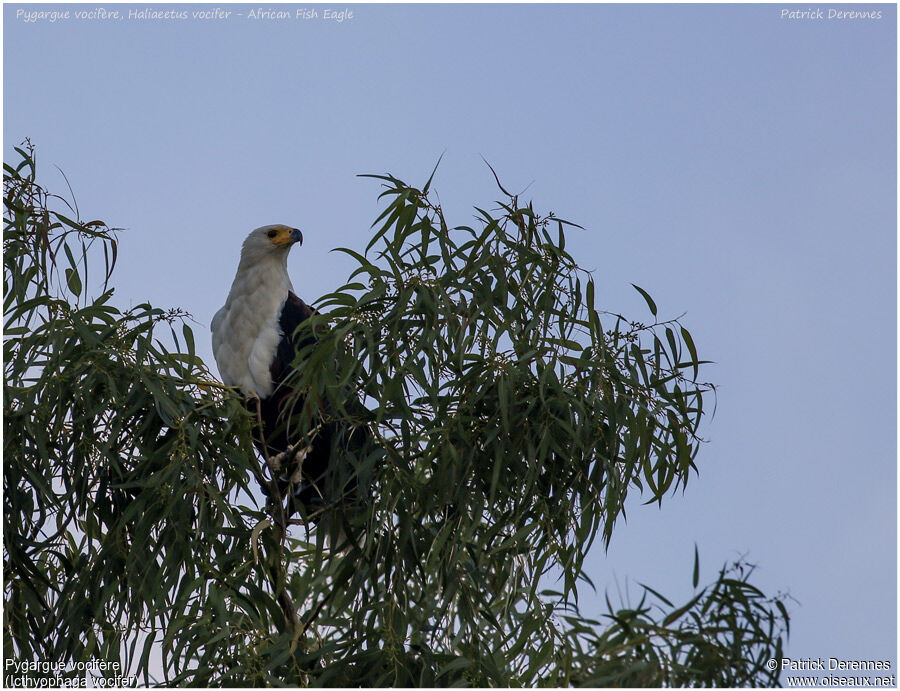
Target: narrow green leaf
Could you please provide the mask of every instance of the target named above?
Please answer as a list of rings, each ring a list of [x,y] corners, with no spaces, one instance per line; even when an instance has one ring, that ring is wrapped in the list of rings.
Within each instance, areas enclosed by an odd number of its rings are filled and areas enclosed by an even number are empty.
[[[649,294],[643,289],[635,284],[632,284],[635,289],[640,293],[646,302],[651,313],[655,318],[657,315],[657,307],[655,303]]]

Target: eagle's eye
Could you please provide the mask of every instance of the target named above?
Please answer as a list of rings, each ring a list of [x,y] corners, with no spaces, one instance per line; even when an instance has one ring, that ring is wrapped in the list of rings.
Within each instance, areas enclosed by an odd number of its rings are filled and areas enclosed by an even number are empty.
[[[277,234],[277,231],[273,229],[267,232],[267,236],[270,238],[274,238]]]

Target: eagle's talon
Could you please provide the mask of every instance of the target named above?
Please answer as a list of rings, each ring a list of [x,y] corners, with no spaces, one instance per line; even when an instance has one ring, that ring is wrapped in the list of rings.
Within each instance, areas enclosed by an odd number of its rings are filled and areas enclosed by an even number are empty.
[[[270,459],[271,470],[276,473],[284,467],[286,459],[288,461],[293,449],[293,445],[286,450],[286,451],[279,453]]]
[[[299,484],[302,479],[303,462],[307,456],[313,449],[311,445],[308,445],[297,452],[294,459],[296,463],[296,468],[289,479],[290,484]]]

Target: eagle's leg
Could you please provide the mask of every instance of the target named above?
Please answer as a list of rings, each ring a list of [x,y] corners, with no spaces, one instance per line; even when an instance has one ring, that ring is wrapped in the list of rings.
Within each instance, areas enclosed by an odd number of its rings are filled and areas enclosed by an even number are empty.
[[[312,445],[308,445],[296,452],[295,458],[291,461],[297,463],[296,468],[290,477],[288,481],[292,484],[299,484],[302,479],[303,462],[308,455],[313,449]],[[293,453],[293,446],[291,450]]]
[[[311,444],[302,449],[297,449],[298,444],[292,444],[284,451],[276,455],[271,461],[270,466],[275,471],[279,471],[286,467],[291,467],[295,461],[298,465],[296,470],[292,474],[290,478],[291,483],[299,482],[303,461],[308,454],[312,449]]]

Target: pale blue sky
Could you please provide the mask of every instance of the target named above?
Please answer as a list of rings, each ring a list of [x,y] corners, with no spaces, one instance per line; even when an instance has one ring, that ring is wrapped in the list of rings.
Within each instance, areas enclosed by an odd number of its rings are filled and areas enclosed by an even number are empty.
[[[882,11],[881,20],[788,20],[779,5],[527,6],[352,6],[354,17],[340,24],[319,19],[302,21],[100,21],[22,22],[15,14],[60,6],[4,6],[4,156],[27,135],[36,144],[44,181],[59,191],[65,186],[53,164],[66,172],[84,217],[123,226],[117,282],[119,303],[184,307],[206,328],[231,283],[241,240],[255,226],[278,222],[303,228],[306,240],[289,262],[296,290],[309,301],[341,284],[350,263],[330,247],[364,247],[377,210],[378,186],[355,175],[388,172],[420,184],[444,152],[435,184],[451,223],[469,223],[471,205],[489,204],[497,196],[481,155],[492,163],[509,189],[526,191],[537,205],[587,227],[570,235],[570,252],[595,274],[601,306],[643,319],[648,315],[631,281],[649,290],[666,318],[683,313],[702,356],[717,362],[705,374],[719,386],[718,407],[688,490],[657,508],[634,500],[607,553],[595,549],[590,567],[601,597],[584,596],[586,613],[601,614],[603,589],[638,592],[637,580],[679,600],[689,596],[694,542],[699,546],[703,580],[711,580],[720,564],[743,553],[759,565],[755,582],[768,591],[789,590],[795,598],[789,656],[894,660],[896,648],[896,8],[892,5],[817,6]],[[212,362],[207,338],[200,353]]]

